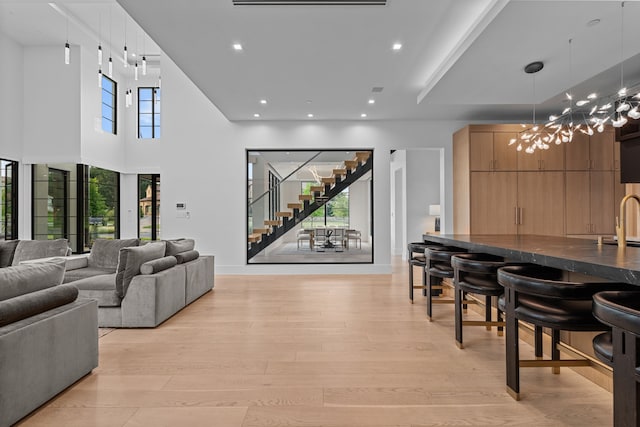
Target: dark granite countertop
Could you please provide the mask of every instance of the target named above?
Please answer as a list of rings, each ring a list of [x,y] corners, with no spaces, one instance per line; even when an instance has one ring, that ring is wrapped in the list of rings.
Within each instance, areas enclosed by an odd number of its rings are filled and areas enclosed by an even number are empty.
[[[426,234],[422,236],[425,242],[431,241],[459,247],[475,252],[483,252],[505,257],[511,260],[533,263],[604,278],[613,281],[625,282],[640,285],[640,248],[636,247],[619,248],[615,245],[599,245],[593,240],[563,237],[530,235],[438,235]]]

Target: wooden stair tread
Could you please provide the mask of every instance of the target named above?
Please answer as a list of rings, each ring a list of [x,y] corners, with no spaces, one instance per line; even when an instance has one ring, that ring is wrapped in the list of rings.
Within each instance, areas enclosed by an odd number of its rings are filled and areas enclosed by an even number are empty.
[[[346,160],[344,163],[347,168],[349,169],[353,169],[357,167],[358,163],[358,161],[356,160]]]
[[[333,177],[325,177],[321,178],[322,183],[327,184],[331,184],[335,183],[335,178]]]
[[[292,212],[276,212],[275,216],[278,217],[291,217],[293,216]]]
[[[287,206],[290,209],[300,209],[302,208],[302,204],[300,203],[288,203]]]
[[[310,189],[313,192],[323,192],[324,190],[324,186],[311,186]]]
[[[367,152],[356,152],[356,159],[359,161],[366,161],[370,156],[370,152],[366,151]]]
[[[270,228],[254,228],[253,230],[253,234],[267,234],[271,232],[273,230]]]
[[[313,195],[309,194],[308,195],[304,194],[302,194],[298,196],[299,200],[303,201],[305,200],[309,201],[313,199]]]
[[[254,233],[256,234],[250,234],[248,237],[248,242],[253,243],[258,242],[262,239],[262,235],[260,234]]]
[[[278,220],[265,220],[264,223],[264,225],[271,226],[280,226],[282,223],[282,221]]]
[[[346,175],[347,171],[346,169],[333,169],[333,175],[338,176],[342,176]]]

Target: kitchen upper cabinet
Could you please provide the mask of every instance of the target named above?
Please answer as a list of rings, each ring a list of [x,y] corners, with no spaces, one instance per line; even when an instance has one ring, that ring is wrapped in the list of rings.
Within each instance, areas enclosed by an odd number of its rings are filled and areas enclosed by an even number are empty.
[[[515,133],[503,132],[469,132],[469,141],[470,165],[472,171],[501,171],[516,170],[517,166],[517,152],[513,146],[509,146],[509,140],[517,135]]]
[[[530,154],[527,153],[523,150],[518,153],[518,171],[542,171],[546,170],[551,171],[564,171],[565,155],[564,147],[553,144],[550,148],[546,150],[536,149],[534,153]]]
[[[615,146],[614,141],[615,134],[612,129],[607,129],[601,133],[595,132],[593,135],[589,136],[580,132],[575,133],[572,142],[564,144],[566,147],[566,170],[615,170],[614,153]]]

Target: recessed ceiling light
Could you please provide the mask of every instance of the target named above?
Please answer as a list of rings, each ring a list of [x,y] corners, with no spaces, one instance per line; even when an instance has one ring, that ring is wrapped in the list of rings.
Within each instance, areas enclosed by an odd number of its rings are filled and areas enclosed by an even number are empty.
[[[367,114],[365,113],[363,113],[359,116],[362,118],[366,118],[367,116]]]
[[[308,118],[312,118],[315,116],[311,113],[310,113],[308,114],[307,115]]]
[[[261,99],[260,102],[260,104],[265,105],[267,104],[267,100],[265,99]]]
[[[233,49],[237,51],[242,51],[243,49],[242,45],[240,43],[237,43],[233,44]]]
[[[131,55],[132,57],[136,57],[136,53],[132,53]]]
[[[397,42],[393,44],[392,48],[394,51],[398,51],[402,49],[402,43]]]
[[[253,115],[255,118],[260,118],[260,114],[256,113]]]
[[[375,99],[369,99],[368,102],[368,104],[375,104],[376,100],[375,102]]]

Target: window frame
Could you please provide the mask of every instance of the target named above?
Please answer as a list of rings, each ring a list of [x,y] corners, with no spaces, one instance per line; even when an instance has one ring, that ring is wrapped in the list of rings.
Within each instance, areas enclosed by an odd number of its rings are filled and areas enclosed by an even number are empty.
[[[137,139],[159,139],[161,136],[161,109],[156,113],[156,104],[161,102],[161,96],[158,100],[158,92],[160,91],[160,87],[154,86],[143,86],[137,88],[137,95],[138,93],[137,102]],[[141,94],[143,90],[151,90],[151,113],[141,113],[141,108],[140,104],[142,99]],[[151,116],[151,126],[142,126],[140,118],[142,114]],[[151,127],[151,137],[142,137],[141,130],[142,127],[147,128]],[[156,127],[160,129],[160,135],[156,135]],[[156,123],[156,115],[159,117]],[[149,101],[145,99],[144,101]]]
[[[101,128],[104,132],[112,134],[117,136],[117,93],[118,93],[116,81],[103,74],[102,77],[103,81],[101,91]],[[105,117],[102,111],[105,106],[112,109],[112,114],[113,120]],[[106,105],[103,100],[105,93],[111,95],[113,106]],[[105,87],[105,79],[113,85],[113,93],[109,92]],[[112,130],[105,129],[104,124],[104,120],[112,121]]]

